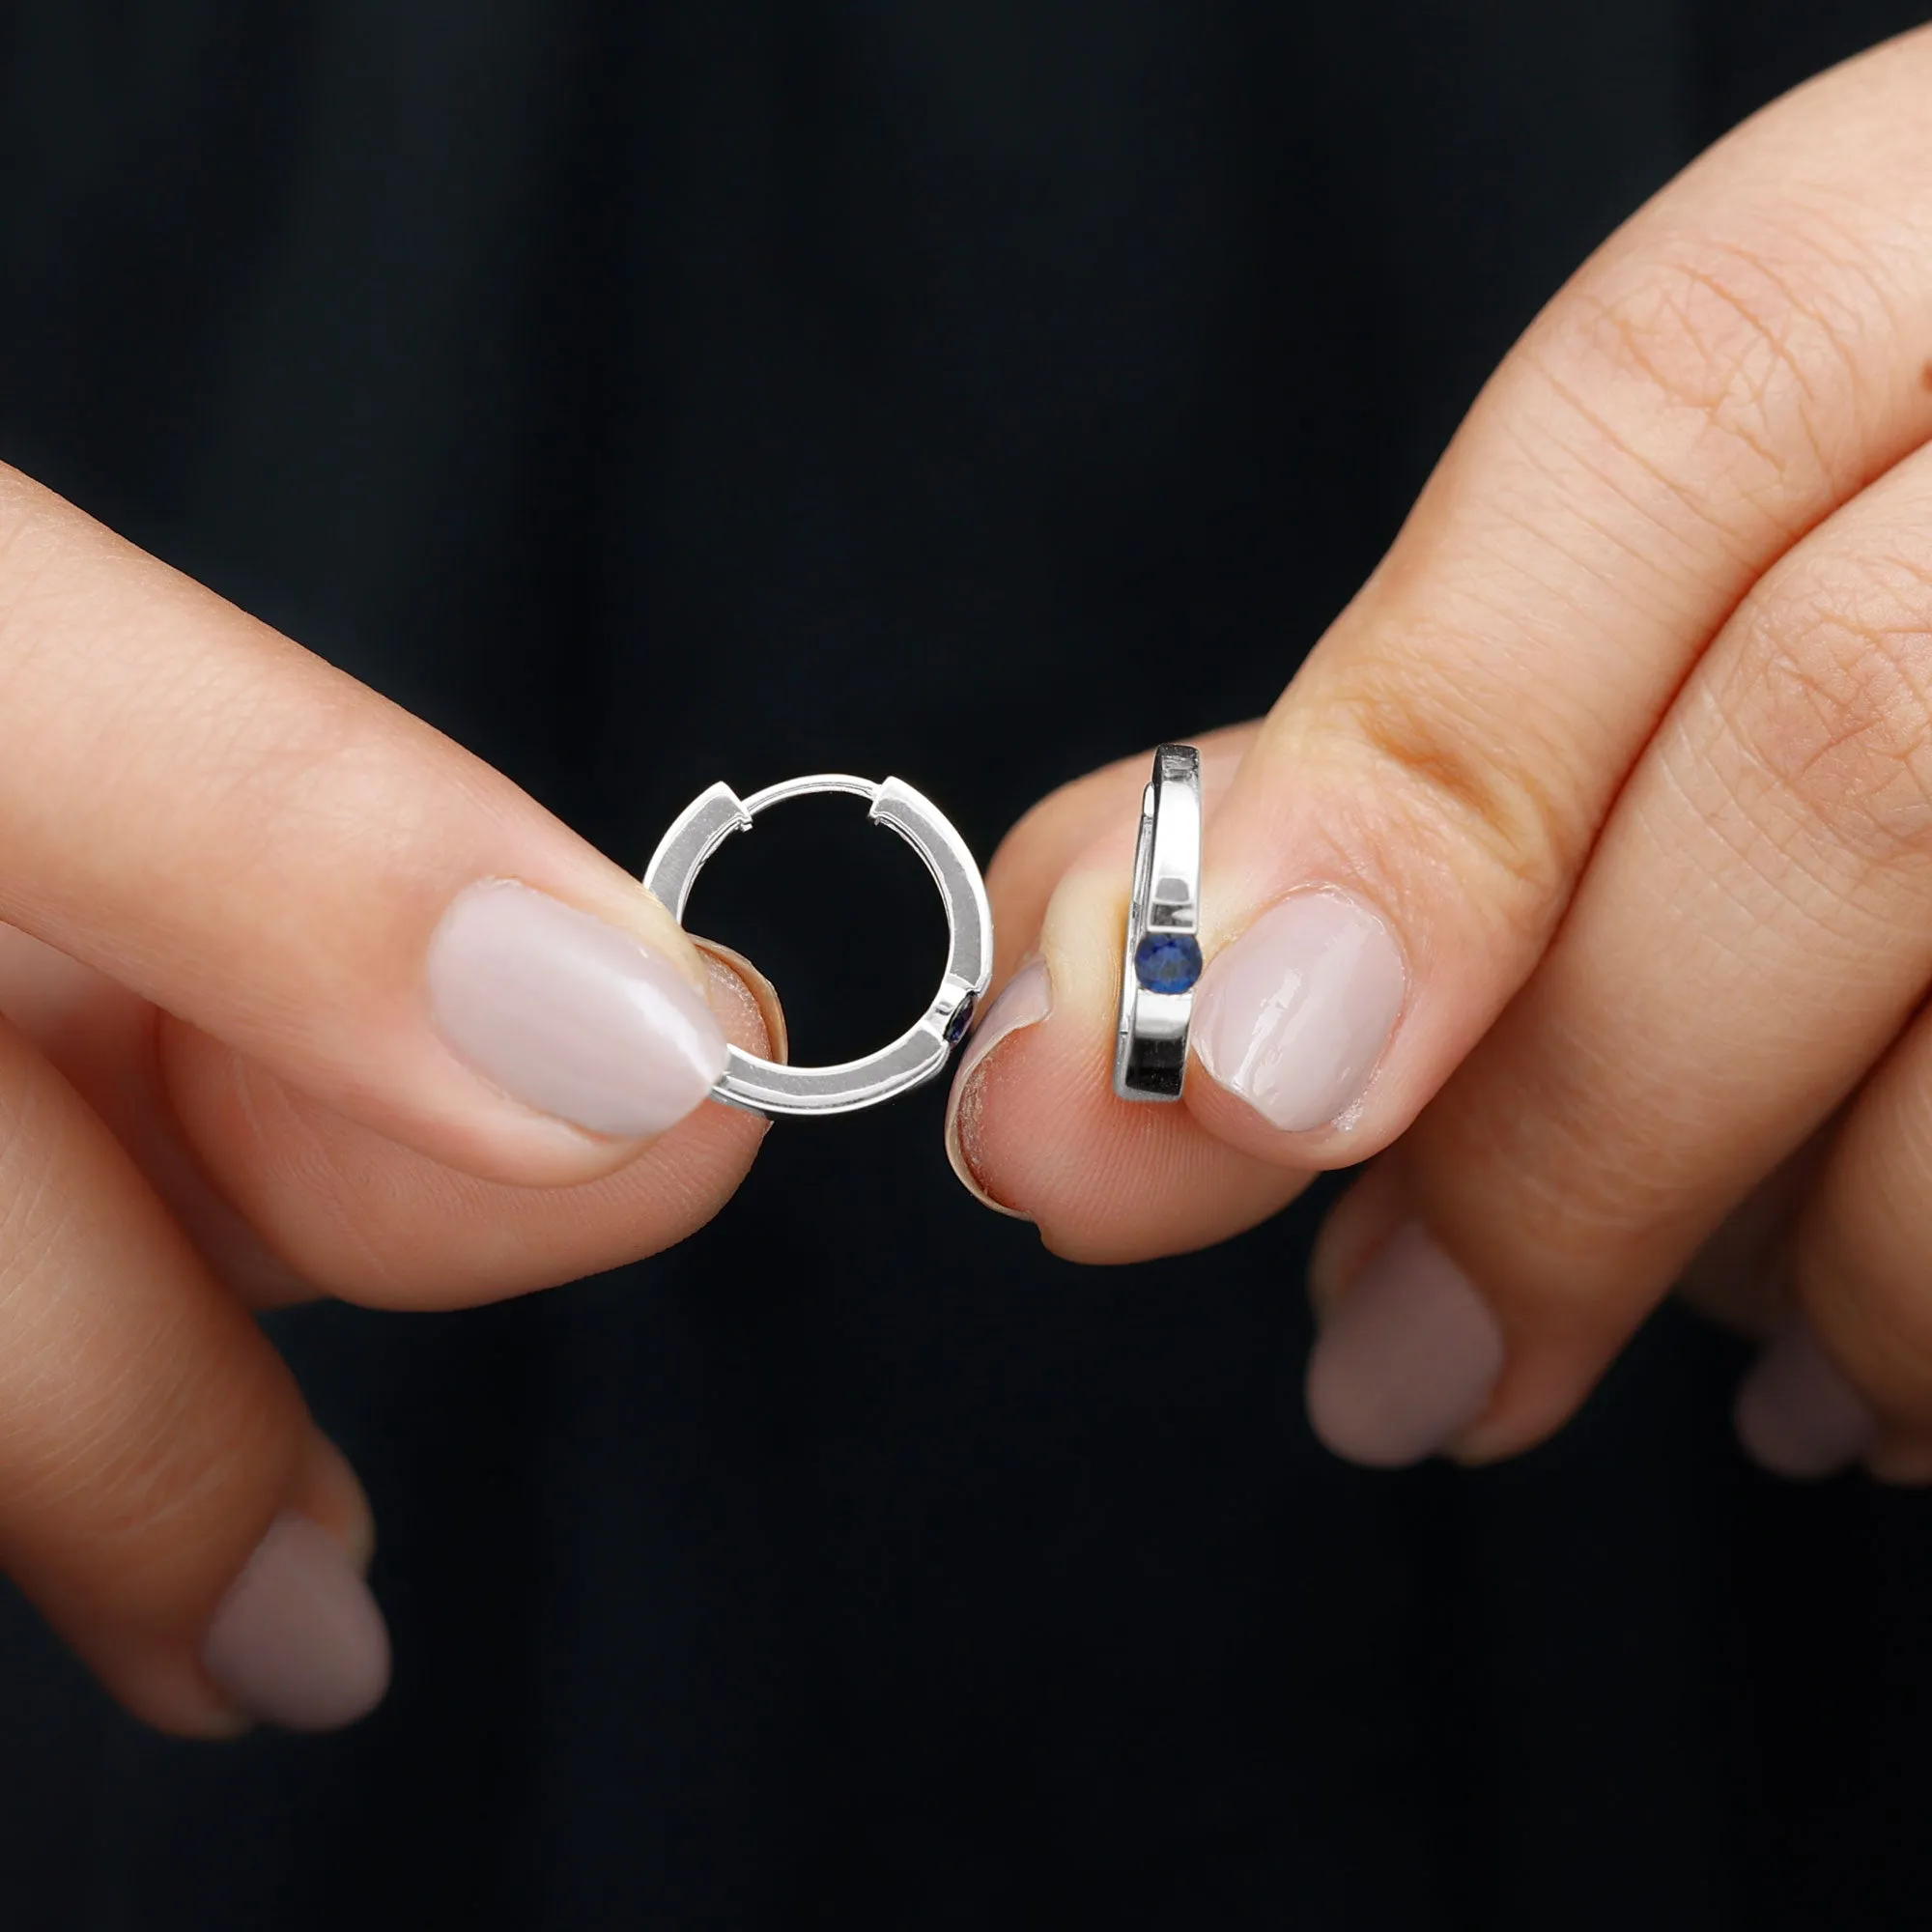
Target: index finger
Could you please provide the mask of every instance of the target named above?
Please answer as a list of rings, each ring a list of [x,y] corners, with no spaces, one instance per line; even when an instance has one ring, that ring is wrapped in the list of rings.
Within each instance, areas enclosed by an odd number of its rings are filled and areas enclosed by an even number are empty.
[[[1196,995],[1188,1117],[1228,1151],[1302,1171],[1363,1160],[1401,1133],[1492,1024],[1541,958],[1619,789],[1688,671],[1757,578],[1804,534],[1932,434],[1932,275],[1922,267],[1932,228],[1932,38],[1921,31],[1804,87],[1722,142],[1615,235],[1553,300],[1490,382],[1380,568],[1317,648],[1271,714],[1205,835],[1203,900],[1205,968]],[[1027,1064],[1045,1072],[1105,1062],[1127,876],[1102,890],[1076,867],[1044,921],[1054,1004]],[[1087,1247],[1090,1188],[1015,1195],[1031,1175],[1026,1123],[1043,1112],[1017,1066],[978,1124],[1013,1205],[1039,1219],[1058,1247]],[[1158,1252],[1165,1186],[1151,1167],[1110,1189],[1109,1252]],[[1097,1081],[1087,1090],[1090,1108],[1117,1106]]]
[[[499,774],[426,724],[108,531],[25,477],[0,469],[0,918],[118,980],[350,1119],[458,1169],[496,1179],[561,1184],[606,1171],[699,1106],[724,1061],[724,1036],[707,1005],[701,958],[661,904]]]

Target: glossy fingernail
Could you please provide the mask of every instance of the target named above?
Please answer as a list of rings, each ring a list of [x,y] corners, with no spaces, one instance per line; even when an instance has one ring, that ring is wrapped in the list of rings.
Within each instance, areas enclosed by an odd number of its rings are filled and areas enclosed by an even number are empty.
[[[1877,1435],[1876,1418],[1861,1397],[1822,1350],[1807,1322],[1796,1321],[1765,1349],[1741,1384],[1734,1404],[1734,1425],[1741,1444],[1752,1460],[1770,1472],[1792,1479],[1819,1479],[1857,1463],[1872,1447]]]
[[[203,1640],[202,1660],[212,1679],[237,1705],[257,1719],[299,1731],[330,1730],[352,1723],[375,1708],[388,1688],[390,1662],[388,1635],[381,1611],[350,1555],[326,1530],[306,1517],[287,1512],[275,1520],[217,1609]]]
[[[1208,964],[1197,990],[1192,1030],[1193,1048],[1210,1077],[1283,1131],[1312,1131],[1344,1117],[1360,1099],[1404,1006],[1407,979],[1400,952],[1386,923],[1364,904],[1339,890],[1325,888],[1293,895],[1268,910]]]
[[[986,1064],[997,1047],[1014,1033],[1042,1021],[1051,1009],[1051,986],[1044,959],[1036,959],[1022,966],[982,1014],[964,1050],[951,1089],[946,1121],[945,1143],[949,1159],[961,1183],[983,1205],[1014,1218],[1028,1218],[992,1196],[979,1178]]]
[[[1378,1467],[1406,1466],[1442,1450],[1481,1415],[1504,1365],[1504,1343],[1497,1321],[1465,1274],[1417,1223],[1404,1223],[1378,1249],[1323,1321],[1309,1362],[1305,1394],[1311,1426],[1326,1447],[1348,1461]]]
[[[630,1139],[663,1133],[700,1104],[725,1064],[725,1037],[703,998],[669,962],[613,925],[516,882],[493,879],[469,888],[454,900],[432,941],[428,969],[433,1018],[447,1044],[487,1080],[520,1102],[599,1133]]]

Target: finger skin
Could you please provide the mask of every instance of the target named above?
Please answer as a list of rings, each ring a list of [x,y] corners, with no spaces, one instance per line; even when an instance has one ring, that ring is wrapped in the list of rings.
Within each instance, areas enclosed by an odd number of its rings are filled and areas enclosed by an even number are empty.
[[[1118,851],[1122,827],[1136,825],[1152,757],[1151,747],[1064,785],[1035,806],[1007,835],[986,870],[986,885],[994,910],[997,950],[994,988],[1003,985],[1020,960],[1036,952],[1054,890],[1075,864],[1103,846],[1107,864]],[[1180,739],[1201,751],[1204,814],[1211,814],[1234,781],[1235,773],[1261,726],[1248,723]]]
[[[1789,1252],[1797,1225],[1831,1154],[1842,1116],[1834,1115],[1789,1159],[1765,1178],[1701,1244],[1675,1283],[1675,1292],[1691,1307],[1717,1324],[1761,1342],[1773,1336],[1789,1319],[1794,1292]]]
[[[1051,980],[1051,1006],[1045,1019],[1013,1034],[979,1064],[961,1067],[950,1106],[984,1114],[984,1125],[973,1138],[973,1179],[999,1206],[1037,1223],[1044,1245],[1065,1258],[1097,1265],[1138,1260],[1148,1252],[1179,1253],[1212,1243],[1271,1215],[1294,1198],[1312,1178],[1235,1154],[1208,1138],[1181,1106],[1122,1103],[1112,1095],[1112,1041],[1082,1022],[1097,1006],[1119,999],[1119,961],[1075,979],[1089,955],[1069,951]],[[1132,859],[1130,827],[1124,852],[1108,855],[1120,863],[1075,869],[1081,893],[1121,907]],[[1064,884],[1055,896],[1055,918],[1085,903]],[[1048,957],[1055,953],[1051,924],[1045,936]]]
[[[162,1082],[158,1047],[161,1016],[154,1007],[105,976],[11,926],[0,925],[0,1014],[10,1020],[99,1115],[215,1276],[253,1308],[279,1306],[306,1298],[313,1292],[264,1243],[213,1186],[183,1132]]]
[[[1151,756],[1144,753],[1091,776],[1044,800],[1007,838],[988,871],[988,887],[1000,940],[1000,988],[1025,954],[1042,950],[1057,960],[1045,1017],[1002,1040],[989,1056],[969,1048],[955,1073],[948,1119],[949,1149],[968,1187],[989,1204],[1037,1222],[1045,1245],[1068,1259],[1104,1264],[1200,1247],[1264,1219],[1297,1196],[1310,1177],[1231,1152],[1205,1134],[1184,1107],[1119,1102],[1111,1091],[1113,1034],[1134,839]],[[1254,730],[1250,725],[1194,738],[1202,751],[1204,808],[1210,815]],[[1050,900],[1052,921],[1076,926],[1113,921],[1116,945],[1104,957],[1041,928]],[[1000,1025],[997,1000],[984,1009],[980,1032]]]
[[[748,1172],[769,1123],[742,1110],[708,1106],[610,1174],[572,1187],[526,1187],[482,1180],[426,1158],[333,1113],[209,1037],[169,1019],[109,980],[20,933],[0,926],[0,1012],[11,1017],[104,1121],[213,1272],[251,1308],[278,1307],[325,1293],[388,1306],[445,1308],[493,1300],[630,1262],[681,1240],[722,1208]],[[749,1053],[784,1058],[784,1017],[772,985],[731,950],[702,940],[711,1007],[726,1036]]]
[[[1806,1201],[1793,1245],[1791,1265],[1796,1296],[1818,1342],[1877,1416],[1880,1435],[1871,1459],[1874,1470],[1895,1481],[1932,1482],[1932,1022],[1921,1014],[1867,1082],[1835,1137],[1820,1180]]]
[[[521,1186],[469,1175],[376,1135],[205,1035],[169,1021],[158,1033],[158,1066],[168,1107],[215,1195],[301,1291],[389,1308],[442,1309],[473,1305],[566,1282],[647,1256],[682,1239],[718,1214],[748,1173],[771,1122],[742,1109],[711,1104],[611,1172],[566,1187]],[[728,1038],[754,1055],[782,1051],[782,1019],[767,985],[754,987],[715,958],[708,962],[712,1005]]]
[[[244,1721],[205,1672],[197,1649],[219,1603],[278,1514],[291,1509],[366,1550],[366,1510],[341,1459],[316,1436],[294,1380],[248,1314],[216,1285],[96,1115],[14,1028],[0,1021],[0,1564],[117,1697],[147,1722],[190,1735],[226,1735]]]
[[[1368,1081],[1342,1094],[1329,1124],[1287,1132],[1213,1077],[1190,1085],[1188,1105],[1230,1145],[1296,1164],[1340,1165],[1374,1153],[1405,1129],[1527,979],[1556,927],[1613,802],[1685,676],[1755,580],[1803,535],[1932,434],[1924,348],[1932,336],[1932,126],[1922,108],[1932,78],[1932,37],[1919,33],[1799,90],[1714,149],[1613,237],[1555,298],[1491,381],[1384,562],[1270,714],[1207,842],[1203,899],[1210,964],[1197,995],[1197,1041],[1213,1034],[1215,959],[1287,895],[1323,887],[1349,895],[1387,926],[1406,992]]]
[[[1474,1458],[1513,1452],[1564,1420],[1611,1355],[1738,1203],[1815,1135],[1909,1021],[1932,977],[1932,717],[1918,670],[1932,645],[1932,448],[1914,455],[1808,536],[1758,582],[1694,671],[1627,786],[1559,934],[1528,986],[1399,1148],[1405,1202],[1479,1285],[1509,1338],[1509,1365],[1486,1416],[1460,1445]]]
[[[1619,792],[1690,670],[1757,579],[1798,540],[1932,433],[1924,347],[1932,338],[1931,38],[1920,32],[1804,88],[1720,144],[1609,241],[1552,302],[1486,388],[1384,562],[1313,655],[1265,724],[1208,828],[1203,899],[1208,965],[1196,996],[1195,1058],[1184,1105],[1208,1133],[1242,1154],[1299,1171],[1364,1160],[1404,1133],[1529,979],[1556,931]],[[1369,1011],[1302,1013],[1303,1037],[1322,1046],[1345,1018],[1380,1037],[1333,1060],[1358,1090],[1336,1094],[1329,1123],[1278,1127],[1206,1049],[1235,1032],[1240,985],[1257,1027],[1268,1007],[1229,965],[1283,906],[1317,896],[1349,914],[1341,959],[1369,960],[1374,972],[1330,974],[1338,1003],[1370,984]],[[1074,868],[1042,924],[1055,986],[1102,984],[1119,943],[1119,906]],[[1027,1209],[1073,1247],[1088,1235],[1083,1203],[1039,1186]],[[1035,1096],[1004,1082],[999,1104],[1022,1117],[1009,1127],[986,1109],[987,1145],[1012,1137],[1016,1172]],[[1079,1016],[1098,1046],[1112,1031],[1111,1006],[1096,997]],[[1283,988],[1309,977],[1305,958],[1272,965]]]
[[[430,727],[110,533],[30,480],[0,468],[0,918],[98,970],[375,1131],[465,1171],[533,1184],[582,1179],[629,1157],[626,1132],[572,1124],[543,1091],[521,1098],[475,1058],[493,992],[460,951],[440,1009],[430,999],[431,949],[467,889],[505,880],[602,923],[593,929],[656,980],[665,1014],[683,1001],[702,1031],[700,957],[661,905],[506,780]],[[668,1032],[664,1077],[695,1105],[708,1083],[695,1065],[682,1073]],[[542,1086],[543,1057],[524,1048],[521,1063]]]

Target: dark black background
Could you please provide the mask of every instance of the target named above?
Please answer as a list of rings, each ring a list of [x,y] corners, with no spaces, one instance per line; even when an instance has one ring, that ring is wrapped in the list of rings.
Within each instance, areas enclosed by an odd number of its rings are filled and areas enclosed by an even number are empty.
[[[1311,7],[1267,0],[13,0],[0,8],[0,452],[463,737],[635,867],[691,792],[828,767],[904,774],[944,803],[981,850],[1042,790],[1098,761],[1261,709],[1375,558],[1481,376],[1579,255],[1712,137],[1787,84],[1911,19],[1905,6],[1739,0]],[[308,1310],[282,1326],[318,1408],[373,1491],[399,1667],[387,1708],[342,1738],[186,1747],[119,1719],[14,1602],[0,1606],[0,1923],[26,1928],[667,1927],[1708,1928],[1918,1926],[1928,1920],[1927,1504],[1850,1481],[1804,1492],[1747,1471],[1726,1435],[1734,1350],[1666,1314],[1559,1442],[1488,1475],[1356,1473],[1317,1451],[1298,1413],[1307,1208],[1208,1256],[1099,1275],[1064,1266],[965,1199],[944,1168],[936,1091],[879,1115],[780,1129],[732,1209],[677,1253],[542,1298],[450,1319]],[[918,867],[836,811],[799,809],[707,876],[699,922],[752,949],[785,988],[803,1058],[864,1045],[924,998],[938,924]]]

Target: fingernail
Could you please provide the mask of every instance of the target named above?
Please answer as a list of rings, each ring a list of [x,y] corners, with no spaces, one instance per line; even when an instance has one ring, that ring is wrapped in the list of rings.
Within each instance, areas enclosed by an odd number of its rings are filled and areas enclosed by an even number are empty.
[[[1051,1009],[1051,987],[1044,959],[1035,959],[1022,967],[981,1015],[963,1053],[950,1093],[945,1132],[946,1151],[955,1175],[978,1201],[999,1212],[1020,1219],[1029,1218],[996,1199],[978,1178],[985,1088],[983,1067],[996,1048],[1015,1032],[1044,1020]]]
[[[1818,1479],[1836,1473],[1861,1459],[1874,1443],[1877,1431],[1874,1413],[1820,1347],[1808,1323],[1799,1320],[1766,1348],[1740,1386],[1733,1410],[1735,1431],[1747,1454],[1767,1471],[1792,1479]]]
[[[1402,956],[1385,923],[1360,902],[1336,889],[1295,893],[1267,911],[1209,963],[1197,990],[1192,1025],[1193,1049],[1211,1077],[1283,1131],[1310,1131],[1338,1120],[1359,1100],[1401,1011],[1407,982]]]
[[[1306,1385],[1307,1409],[1316,1435],[1335,1455],[1376,1468],[1406,1466],[1442,1450],[1482,1414],[1504,1364],[1504,1344],[1498,1323],[1467,1277],[1417,1223],[1403,1224],[1378,1250],[1324,1321],[1310,1358]]]
[[[287,1512],[275,1520],[217,1609],[203,1640],[202,1660],[212,1679],[234,1702],[257,1719],[299,1731],[331,1730],[353,1722],[374,1709],[387,1689],[390,1666],[389,1637],[381,1611],[350,1556],[326,1530],[306,1517]]]
[[[663,1133],[700,1104],[725,1064],[725,1037],[702,997],[669,962],[613,925],[517,882],[492,879],[469,888],[454,900],[432,940],[428,969],[433,1020],[447,1044],[481,1075],[515,1100],[596,1132],[628,1139]]]

